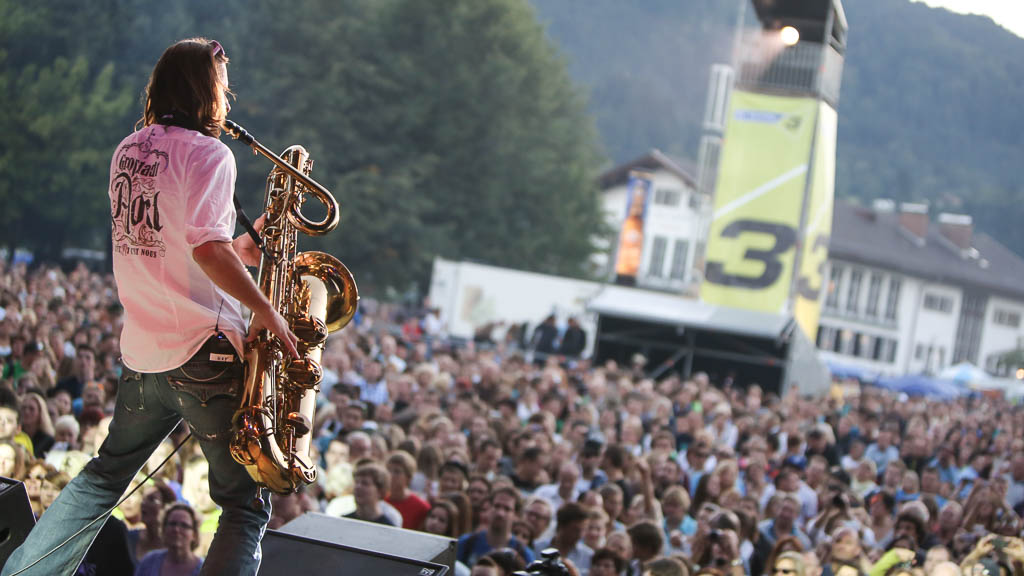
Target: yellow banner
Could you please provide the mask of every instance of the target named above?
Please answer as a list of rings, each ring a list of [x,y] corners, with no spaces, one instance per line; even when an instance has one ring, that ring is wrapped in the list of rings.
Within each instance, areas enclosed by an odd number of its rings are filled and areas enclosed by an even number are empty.
[[[806,221],[794,314],[798,324],[811,341],[815,341],[820,317],[820,300],[823,278],[823,271],[828,255],[828,247],[833,216],[837,130],[837,112],[823,101],[819,106],[811,188],[807,204]]]
[[[786,311],[793,277],[793,265],[812,142],[817,101],[812,98],[797,98],[750,93],[737,90],[732,94],[716,189],[714,212],[706,250],[705,280],[701,289],[701,298],[708,303],[775,313]]]

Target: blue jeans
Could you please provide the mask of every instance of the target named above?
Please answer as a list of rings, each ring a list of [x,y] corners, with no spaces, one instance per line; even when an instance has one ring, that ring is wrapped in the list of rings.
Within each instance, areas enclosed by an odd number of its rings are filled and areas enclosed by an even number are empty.
[[[42,516],[23,545],[12,554],[1,573],[6,576],[28,565],[48,552],[115,504],[154,450],[184,418],[209,462],[210,497],[223,509],[218,528],[201,571],[202,575],[256,575],[261,559],[260,541],[270,516],[269,492],[256,484],[243,467],[233,460],[229,451],[233,414],[238,407],[241,379],[221,384],[187,384],[170,380],[176,372],[142,374],[125,368],[119,383],[115,410],[108,436],[98,453],[69,484]],[[106,519],[95,523],[86,531],[24,573],[28,575],[69,575],[74,573]]]

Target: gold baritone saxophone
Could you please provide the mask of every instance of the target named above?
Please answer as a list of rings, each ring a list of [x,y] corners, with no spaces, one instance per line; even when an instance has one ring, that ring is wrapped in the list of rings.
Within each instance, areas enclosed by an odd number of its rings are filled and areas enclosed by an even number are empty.
[[[333,230],[339,223],[339,206],[332,193],[308,176],[313,163],[302,146],[291,146],[280,156],[267,149],[236,123],[226,119],[224,126],[227,132],[276,164],[268,176],[265,201],[266,220],[260,234],[265,250],[261,260],[257,282],[261,291],[288,322],[298,339],[299,360],[291,358],[279,340],[265,329],[245,350],[245,385],[240,406],[234,417],[234,429],[230,447],[233,458],[245,467],[255,481],[278,493],[289,493],[316,480],[316,463],[310,455],[317,390],[322,377],[321,357],[329,333],[343,329],[355,315],[358,301],[358,290],[352,274],[337,258],[322,252],[297,252],[298,231],[310,235],[323,235]],[[311,195],[325,206],[326,214],[321,221],[312,221],[303,216],[301,209],[306,195]]]

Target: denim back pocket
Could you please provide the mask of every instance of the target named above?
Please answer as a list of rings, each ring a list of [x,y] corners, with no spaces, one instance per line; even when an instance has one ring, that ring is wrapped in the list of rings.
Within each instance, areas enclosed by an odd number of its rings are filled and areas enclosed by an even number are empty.
[[[189,394],[204,405],[210,400],[217,397],[234,397],[238,395],[244,376],[245,367],[225,337],[215,336],[209,339],[199,351],[182,366],[164,374],[171,388],[178,392]]]
[[[214,363],[201,372],[197,365],[190,364],[188,369],[180,368],[165,374],[170,389],[176,393],[175,403],[179,413],[188,423],[194,435],[201,440],[212,441],[222,437],[231,431],[233,416],[238,407],[240,394],[243,384],[244,364],[237,363],[229,367]]]
[[[206,366],[191,363],[172,371],[166,374],[168,382],[172,389],[192,395],[201,403],[206,404],[210,399],[220,396],[234,397],[238,394],[244,374],[244,366],[240,363],[233,363],[226,366],[222,363],[208,362]]]

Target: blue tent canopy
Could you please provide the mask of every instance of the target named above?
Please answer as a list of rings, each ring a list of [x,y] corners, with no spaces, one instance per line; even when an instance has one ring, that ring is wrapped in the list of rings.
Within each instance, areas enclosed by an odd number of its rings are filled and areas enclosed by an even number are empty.
[[[968,391],[961,386],[951,381],[934,378],[918,374],[895,377],[887,377],[879,378],[875,385],[888,390],[904,393],[910,396],[920,396],[943,399],[952,399],[965,395]]]
[[[879,376],[878,372],[853,365],[841,364],[830,361],[828,361],[827,366],[833,377],[842,380],[849,380],[854,379],[866,383],[871,383],[876,381]]]

